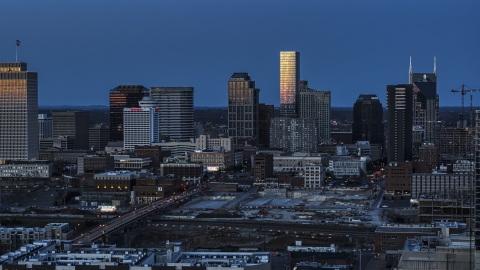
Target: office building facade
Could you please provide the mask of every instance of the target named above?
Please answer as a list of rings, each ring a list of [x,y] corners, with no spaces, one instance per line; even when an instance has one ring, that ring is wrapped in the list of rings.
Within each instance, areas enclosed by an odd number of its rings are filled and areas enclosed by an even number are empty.
[[[38,119],[39,135],[39,139],[44,138],[48,138],[52,137],[53,128],[52,123],[52,117],[48,117],[47,114],[38,114]]]
[[[271,119],[270,138],[270,148],[279,148],[284,149],[285,152],[317,152],[318,148],[318,123],[317,119],[309,118],[295,118],[281,117]]]
[[[123,109],[137,107],[139,101],[143,99],[143,97],[149,95],[149,90],[143,86],[139,85],[120,85],[111,90],[109,95],[110,105],[110,141],[123,141]]]
[[[112,170],[114,169],[114,157],[109,155],[107,156],[89,155],[84,156],[79,156],[77,160],[77,165],[78,171],[77,169],[78,174],[95,173],[99,173]]]
[[[203,176],[203,165],[199,163],[190,163],[183,161],[174,160],[172,161],[168,161],[164,163],[160,164],[160,176],[170,176],[181,179],[184,181],[192,181],[199,184]]]
[[[194,87],[150,87],[150,96],[158,102],[161,109],[159,112],[160,116],[160,133],[162,137],[169,138],[170,141],[188,141],[192,138],[194,138],[194,117],[193,113],[194,105]]]
[[[419,161],[423,161],[433,166],[434,167],[436,167],[438,163],[438,151],[437,147],[433,144],[429,143],[425,143],[419,148],[418,153],[418,155]]]
[[[238,138],[251,138],[257,140],[259,132],[259,95],[260,89],[255,88],[255,81],[252,81],[248,73],[234,73],[228,82],[228,129],[229,137],[233,138],[233,144],[237,146]]]
[[[109,127],[106,127],[102,124],[98,124],[93,127],[89,128],[89,143],[90,149],[98,151],[104,151],[110,140],[110,131]]]
[[[449,164],[453,163],[457,160],[461,159],[466,160],[474,160],[474,146],[472,143],[474,139],[475,134],[475,130],[466,128],[447,127],[441,126],[436,128],[437,137],[435,145],[436,145],[438,149],[439,159],[439,164]]]
[[[474,220],[475,224],[475,241],[474,239],[475,247],[475,269],[480,269],[480,110],[476,110],[475,115],[475,132],[474,142],[475,148],[475,170],[474,174],[475,178],[474,183],[475,189],[475,216]]]
[[[233,139],[231,138],[213,138],[212,139],[210,135],[200,135],[199,137],[195,139],[195,141],[196,149],[203,150],[217,150],[232,151],[234,150]]]
[[[259,130],[258,143],[263,146],[265,147],[269,147],[270,143],[270,129],[271,119],[274,118],[274,105],[268,105],[261,103],[263,104],[259,104]]]
[[[38,76],[36,72],[27,71],[27,64],[22,62],[15,62],[13,63],[0,63],[0,124],[1,128],[0,135],[0,159],[22,159],[29,160],[38,158],[39,137],[38,124]]]
[[[400,161],[398,162],[390,162],[386,168],[384,172],[385,178],[385,194],[384,192],[385,199],[394,199],[409,198],[411,195],[411,177],[412,173],[432,173],[432,166],[423,161],[405,162]]]
[[[74,149],[84,149],[82,150],[90,149],[89,142],[89,111],[70,111],[68,112],[52,112],[53,132],[53,137],[69,136],[74,138]]]
[[[39,150],[42,151],[47,150],[51,148],[55,148],[63,150],[71,150],[75,149],[75,138],[72,136],[58,136],[60,137],[41,138],[39,144]]]
[[[318,143],[330,143],[330,117],[331,95],[331,91],[319,91],[312,89],[308,88],[308,81],[304,81],[300,81],[300,91],[298,109],[300,118],[306,118],[317,119],[318,123]]]
[[[233,167],[233,163],[232,156],[233,158],[232,152],[221,151],[207,150],[196,150],[191,153],[191,163],[201,163],[206,170],[210,172],[216,171],[223,170]]]
[[[280,54],[280,117],[287,117],[296,116],[298,112],[297,101],[300,89],[300,53],[295,51],[281,51]]]
[[[134,147],[134,156],[137,158],[150,158],[152,161],[152,166],[157,167],[159,167],[161,163],[162,163],[165,157],[170,156],[170,151],[166,151],[162,150],[162,147],[157,145],[148,145],[140,146],[138,145]]]
[[[381,103],[375,94],[361,94],[358,98],[354,105],[353,110],[352,136],[354,142],[363,141],[368,141],[372,144],[378,144],[383,145],[384,136],[383,119],[383,108]]]
[[[124,133],[124,150],[134,150],[135,146],[151,145],[152,143],[160,141],[159,122],[159,112],[158,103],[152,97],[144,97],[140,102],[139,100],[140,107],[128,108],[123,109],[124,116],[123,117],[124,125],[123,123]]]
[[[273,155],[271,154],[264,153],[260,153],[253,156],[253,160],[252,169],[254,177],[255,182],[265,182],[265,179],[272,176],[273,174]]]
[[[401,84],[399,85],[388,85],[387,88],[388,130],[387,144],[388,162],[411,161],[412,159],[412,96],[413,88],[411,84]]]
[[[433,73],[414,73],[412,69],[411,59],[410,58],[409,79],[409,84],[413,84],[413,104],[412,108],[413,118],[413,126],[420,126],[425,130],[423,142],[431,143],[435,143],[435,125],[438,117],[439,105],[439,96],[436,91],[437,83],[436,65],[434,63],[434,69]]]

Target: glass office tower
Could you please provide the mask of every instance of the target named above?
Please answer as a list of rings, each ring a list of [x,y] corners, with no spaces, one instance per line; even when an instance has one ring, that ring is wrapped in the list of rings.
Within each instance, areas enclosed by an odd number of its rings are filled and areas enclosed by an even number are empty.
[[[168,138],[172,141],[180,141],[187,142],[194,137],[194,87],[150,87],[150,96],[156,100],[159,104],[160,109],[160,133],[162,137]]]
[[[258,139],[259,129],[259,95],[260,89],[255,88],[255,81],[252,81],[248,73],[234,73],[228,82],[228,129],[229,137],[233,138],[234,143],[236,146],[239,138],[252,138],[256,140]]]
[[[143,86],[139,85],[120,85],[111,90],[110,91],[110,137],[111,141],[123,141],[124,130],[123,127],[123,109],[126,108],[138,107],[139,103],[138,102],[143,99],[144,96],[149,96],[149,90]]]
[[[281,51],[280,54],[280,112],[282,117],[296,116],[298,112],[297,103],[300,87],[300,53],[293,51]]]
[[[38,122],[38,76],[36,72],[27,71],[27,64],[22,62],[12,62],[10,63],[0,63],[0,159],[16,159],[29,160],[38,158],[39,139]]]

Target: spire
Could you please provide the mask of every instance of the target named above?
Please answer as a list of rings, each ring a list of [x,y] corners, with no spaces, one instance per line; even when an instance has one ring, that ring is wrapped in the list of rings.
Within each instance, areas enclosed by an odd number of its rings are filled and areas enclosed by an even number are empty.
[[[409,84],[412,84],[413,77],[412,64],[412,58],[410,54],[410,58],[409,73]]]
[[[413,73],[412,68],[412,58],[410,54],[410,61],[409,70],[409,74],[412,74]]]
[[[435,75],[436,77],[436,56],[434,56],[434,71],[433,72]]]

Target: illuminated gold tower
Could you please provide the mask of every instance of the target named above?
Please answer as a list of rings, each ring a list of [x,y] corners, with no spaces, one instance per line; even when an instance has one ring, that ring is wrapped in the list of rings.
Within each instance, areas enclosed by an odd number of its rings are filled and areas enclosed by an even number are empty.
[[[297,103],[300,87],[300,53],[293,51],[281,51],[280,54],[280,111],[281,117],[285,117],[296,116],[298,112],[298,107]]]
[[[39,137],[38,128],[38,77],[36,72],[31,72],[27,71],[27,64],[22,62],[12,62],[8,63],[0,63],[0,159],[32,160],[38,158],[38,151]]]

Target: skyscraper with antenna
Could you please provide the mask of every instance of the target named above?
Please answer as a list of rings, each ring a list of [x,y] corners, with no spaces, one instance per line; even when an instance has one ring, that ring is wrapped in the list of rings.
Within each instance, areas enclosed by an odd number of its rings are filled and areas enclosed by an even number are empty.
[[[435,133],[434,128],[438,117],[439,97],[436,90],[437,84],[436,57],[434,57],[433,73],[414,73],[412,66],[412,59],[410,55],[409,78],[409,84],[413,84],[413,126],[417,128],[420,127],[423,131],[422,142],[430,143],[434,143],[435,139]]]

